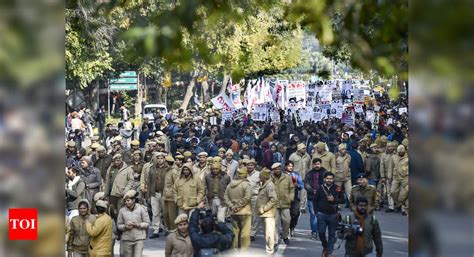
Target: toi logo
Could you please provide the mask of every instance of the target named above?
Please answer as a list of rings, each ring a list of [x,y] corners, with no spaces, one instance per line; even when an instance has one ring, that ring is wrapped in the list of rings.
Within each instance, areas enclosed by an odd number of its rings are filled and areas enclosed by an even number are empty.
[[[37,209],[29,208],[24,208],[20,209],[9,209],[9,240],[37,240]]]

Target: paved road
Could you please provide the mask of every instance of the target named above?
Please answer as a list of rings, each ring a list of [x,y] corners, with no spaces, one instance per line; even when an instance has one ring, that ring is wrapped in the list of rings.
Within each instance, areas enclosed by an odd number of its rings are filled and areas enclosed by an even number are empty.
[[[380,223],[383,235],[384,249],[384,257],[403,257],[408,256],[408,218],[399,214],[380,212],[376,212],[375,215]],[[279,245],[276,256],[313,257],[320,256],[322,249],[320,241],[315,241],[310,239],[309,214],[302,214],[296,229],[296,237],[290,239],[290,244],[287,246],[283,243]],[[165,236],[159,238],[146,240],[144,254],[145,257],[151,257],[164,256],[165,240]],[[264,245],[264,240],[262,234],[262,230],[260,230],[248,253],[244,256],[265,256]],[[339,249],[334,251],[333,257],[344,257],[344,245]],[[114,253],[118,257],[119,251],[119,243],[116,241]],[[347,209],[343,209],[343,216],[348,213]],[[228,256],[239,255],[230,253]],[[242,257],[244,255],[238,254]],[[335,244],[338,245],[339,241]]]

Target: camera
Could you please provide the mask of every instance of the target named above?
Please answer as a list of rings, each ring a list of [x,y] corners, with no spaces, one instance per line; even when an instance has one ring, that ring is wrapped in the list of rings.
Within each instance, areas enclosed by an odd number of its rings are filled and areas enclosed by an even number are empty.
[[[353,223],[344,223],[340,222],[338,223],[336,228],[337,234],[337,238],[341,239],[345,239],[348,233],[349,234],[352,236],[359,236],[363,234],[364,230],[357,221]]]
[[[214,219],[216,218],[211,209],[201,209],[199,212],[199,219],[211,218]]]

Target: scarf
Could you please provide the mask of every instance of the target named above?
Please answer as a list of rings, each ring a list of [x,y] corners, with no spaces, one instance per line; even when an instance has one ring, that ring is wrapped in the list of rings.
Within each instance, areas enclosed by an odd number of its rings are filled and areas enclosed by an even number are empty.
[[[364,235],[358,235],[356,239],[356,252],[362,254],[364,251]],[[358,220],[361,227],[363,227],[365,230],[365,217],[356,210],[354,213]]]
[[[80,176],[76,176],[75,178],[74,176],[74,179],[69,181],[67,184],[67,189],[73,190],[72,189],[72,187],[79,182],[80,178]]]

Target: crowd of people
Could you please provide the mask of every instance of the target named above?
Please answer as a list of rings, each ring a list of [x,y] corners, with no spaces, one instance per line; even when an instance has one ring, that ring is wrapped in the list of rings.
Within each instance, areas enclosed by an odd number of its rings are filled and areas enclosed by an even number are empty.
[[[74,119],[81,119],[77,112],[68,114],[68,126],[75,130],[88,130],[88,136],[66,139],[66,185],[67,249],[70,256],[112,256],[115,241],[120,240],[120,256],[141,256],[145,240],[167,236],[165,256],[204,256],[206,251],[247,250],[255,239],[259,226],[263,228],[266,253],[273,254],[278,243],[290,244],[301,213],[309,213],[311,239],[320,240],[324,249],[323,256],[331,256],[336,240],[336,228],[340,220],[340,208],[349,208],[354,214],[353,219],[366,226],[363,234],[347,235],[346,256],[365,256],[373,251],[373,242],[377,256],[382,256],[383,250],[380,231],[375,212],[383,210],[408,215],[408,113],[399,114],[398,108],[407,107],[407,98],[391,101],[386,94],[377,97],[379,119],[377,124],[367,121],[363,113],[355,115],[354,126],[342,123],[340,119],[330,118],[317,123],[305,121],[301,126],[281,112],[283,123],[254,122],[248,114],[241,119],[222,121],[218,110],[193,108],[187,111],[177,110],[164,114],[156,113],[153,123],[146,119],[140,124],[130,124],[128,117],[123,117],[119,124],[108,124],[98,129],[97,135],[87,126],[78,126]],[[375,108],[372,103],[364,107],[364,111]]]

